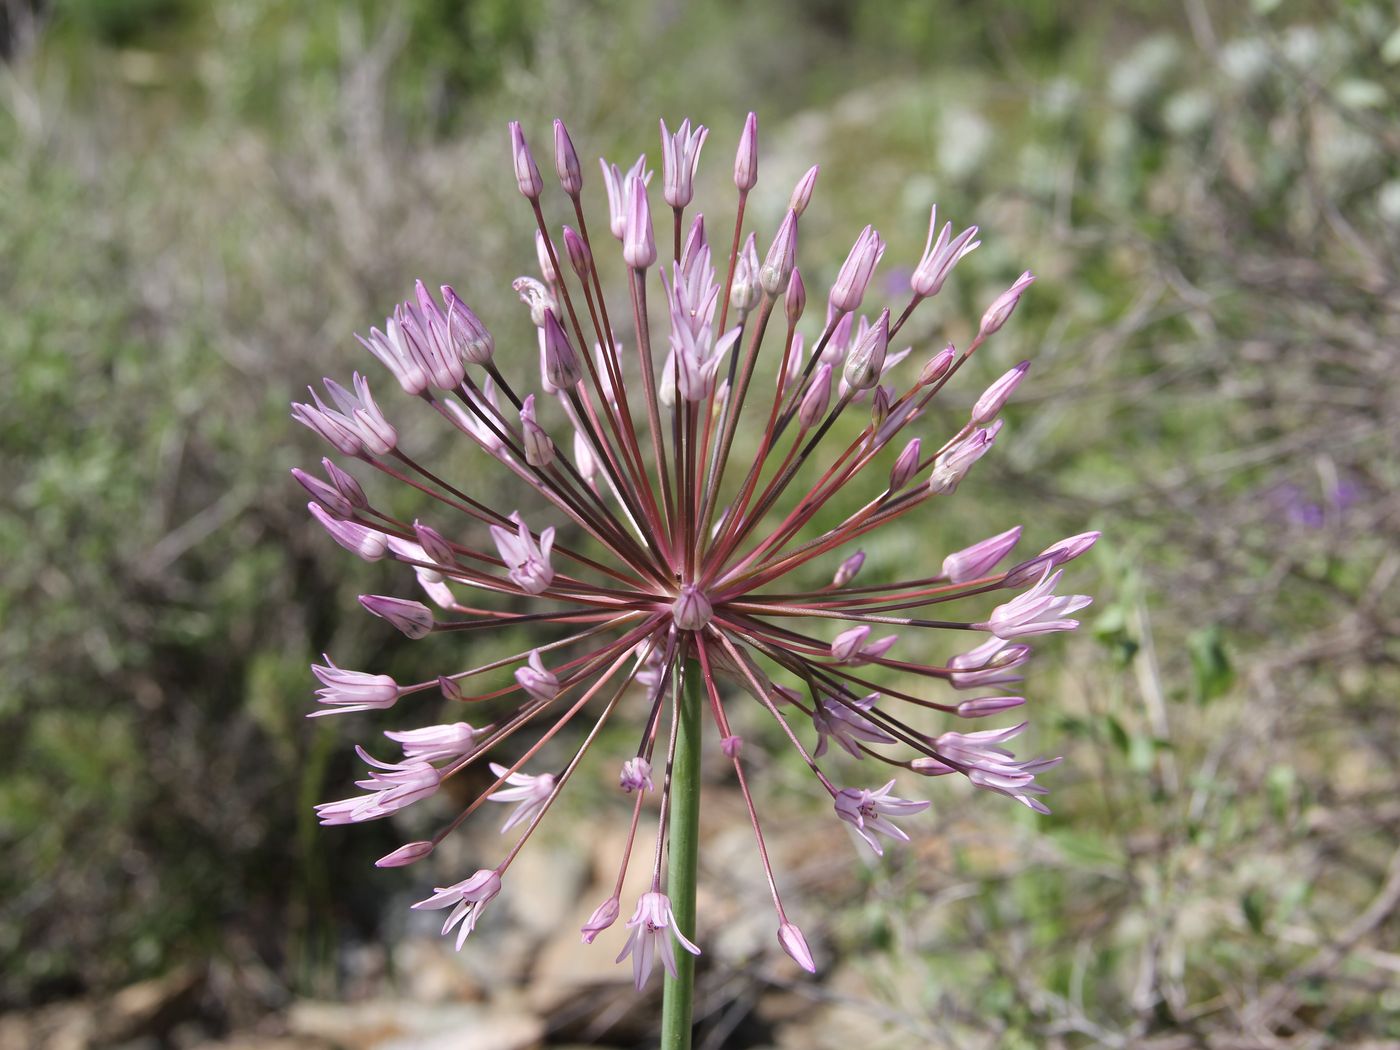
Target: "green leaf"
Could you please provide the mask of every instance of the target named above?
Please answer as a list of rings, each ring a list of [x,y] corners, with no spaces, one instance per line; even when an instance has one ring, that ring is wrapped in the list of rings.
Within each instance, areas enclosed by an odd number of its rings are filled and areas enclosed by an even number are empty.
[[[1267,899],[1262,891],[1258,889],[1251,889],[1242,896],[1241,903],[1242,912],[1250,928],[1255,933],[1260,935],[1263,931]]]
[[[1192,666],[1196,698],[1199,703],[1204,704],[1219,697],[1228,691],[1234,680],[1234,671],[1224,647],[1223,634],[1218,625],[1213,625],[1193,633],[1188,639],[1187,644]]]

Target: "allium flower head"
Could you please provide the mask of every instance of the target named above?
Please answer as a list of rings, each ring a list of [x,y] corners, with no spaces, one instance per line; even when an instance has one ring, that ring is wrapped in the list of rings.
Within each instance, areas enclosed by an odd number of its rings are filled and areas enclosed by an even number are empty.
[[[1069,537],[1005,571],[998,570],[1021,536],[1015,525],[891,582],[858,546],[869,532],[922,516],[957,490],[1003,429],[1002,411],[1028,371],[1024,362],[981,391],[968,386],[944,399],[963,406],[960,424],[928,411],[987,338],[1004,326],[1033,278],[1025,273],[989,305],[968,347],[928,346],[908,365],[905,324],[979,242],[934,220],[906,302],[868,303],[888,282],[873,280],[887,242],[867,225],[838,269],[824,316],[806,317],[800,227],[818,169],[801,179],[784,214],[753,224],[745,206],[759,175],[757,120],[750,114],[734,151],[735,221],[712,245],[704,218],[687,215],[707,128],[662,125],[662,208],[650,208],[646,156],[626,170],[601,160],[607,224],[586,221],[584,170],[563,123],[552,128],[558,193],[549,192],[521,127],[510,125],[509,170],[537,223],[534,244],[521,247],[539,274],[506,276],[536,331],[536,346],[498,345],[485,322],[447,285],[439,303],[423,283],[360,341],[410,400],[379,401],[363,374],[293,406],[293,414],[344,458],[294,475],[329,538],[363,559],[401,562],[431,606],[406,593],[360,596],[363,607],[410,638],[460,633],[491,653],[473,666],[436,667],[414,683],[321,662],[316,715],[387,710],[419,714],[415,725],[384,734],[403,756],[390,762],[358,749],[369,768],[355,795],[317,807],[324,825],[381,818],[432,797],[447,805],[443,781],[483,765],[495,780],[438,831],[381,857],[380,867],[415,865],[484,802],[507,807],[501,831],[512,839],[496,862],[413,906],[451,910],[443,929],[462,943],[571,778],[600,776],[633,810],[614,892],[581,929],[587,943],[614,925],[646,800],[660,802],[650,884],[625,927],[639,989],[657,961],[674,973],[677,947],[699,954],[661,888],[680,717],[701,714],[751,813],[759,863],[769,863],[745,771],[754,756],[730,721],[769,722],[806,765],[834,815],[877,853],[910,837],[901,824],[930,805],[894,793],[901,777],[954,775],[1043,811],[1039,775],[1058,759],[1019,759],[1005,746],[1025,725],[965,732],[950,727],[1025,705],[995,688],[1018,681],[1034,635],[1074,628],[1087,596],[1057,593],[1066,564],[1091,546],[1098,533]],[[459,436],[467,453],[430,467],[390,418],[418,411]],[[808,942],[783,909],[775,873],[767,869],[782,948],[808,971],[816,967]],[[595,261],[606,248],[589,234],[605,227],[621,244],[620,283],[606,287]],[[902,771],[839,787],[830,768],[858,760]],[[601,727],[619,720],[636,730],[635,747],[604,757]],[[412,487],[422,499],[418,519],[397,517],[398,498],[392,487]],[[462,717],[434,717],[442,705],[462,708]],[[571,756],[559,758],[562,739],[580,741]]]

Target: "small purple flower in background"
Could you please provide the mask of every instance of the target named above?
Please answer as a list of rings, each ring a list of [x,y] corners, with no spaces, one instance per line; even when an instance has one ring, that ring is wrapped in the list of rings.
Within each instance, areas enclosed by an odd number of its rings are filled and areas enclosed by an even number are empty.
[[[824,303],[800,332],[808,297],[799,265],[800,218],[814,190],[816,167],[804,174],[766,244],[744,228],[745,203],[759,176],[757,120],[750,114],[736,148],[737,219],[715,256],[702,216],[685,221],[708,128],[662,126],[661,210],[653,211],[646,156],[625,169],[601,160],[609,232],[619,241],[627,278],[619,289],[604,289],[583,207],[584,171],[564,124],[554,122],[555,168],[571,225],[551,225],[545,183],[521,126],[510,124],[510,159],[516,184],[537,219],[533,255],[540,272],[511,282],[537,330],[536,346],[505,349],[450,286],[438,303],[423,284],[361,342],[420,407],[481,451],[465,470],[421,466],[362,374],[294,406],[292,414],[344,456],[425,498],[421,519],[401,520],[341,465],[323,459],[324,478],[296,469],[314,517],[335,542],[363,559],[403,563],[436,609],[407,596],[361,595],[362,606],[411,638],[456,633],[505,645],[517,624],[539,632],[529,647],[402,685],[387,675],[316,664],[318,715],[407,708],[433,700],[497,713],[385,733],[403,758],[389,763],[357,749],[369,768],[357,795],[316,807],[323,825],[379,819],[429,797],[470,765],[487,765],[495,780],[432,837],[406,844],[377,861],[382,868],[414,865],[485,801],[510,806],[501,833],[519,832],[498,862],[412,906],[451,910],[443,927],[461,948],[523,847],[611,721],[634,708],[637,746],[594,765],[633,801],[616,887],[580,931],[588,943],[614,925],[646,798],[660,796],[649,889],[637,903],[620,960],[631,957],[639,990],[658,961],[674,975],[679,948],[699,955],[662,890],[680,717],[703,710],[746,803],[776,912],[779,946],[809,972],[817,966],[803,933],[786,915],[744,770],[751,759],[729,719],[738,704],[751,704],[789,742],[844,823],[877,854],[910,836],[897,824],[930,804],[893,795],[897,780],[871,776],[880,787],[836,787],[824,767],[844,755],[931,777],[951,774],[1045,812],[1036,776],[1059,759],[1019,759],[1003,745],[1025,727],[925,731],[925,717],[982,719],[1026,704],[999,688],[1018,681],[1034,635],[1074,629],[1088,596],[1056,593],[1065,564],[1089,549],[1098,533],[1076,535],[999,572],[1022,534],[1018,525],[954,551],[902,582],[862,581],[862,538],[954,493],[1002,431],[1001,411],[1028,372],[1024,361],[983,390],[964,392],[965,421],[941,433],[908,434],[985,340],[1006,324],[1033,278],[1026,272],[988,306],[968,347],[938,346],[915,368],[895,342],[919,303],[935,296],[977,241],[975,225],[956,233],[932,213],[924,256],[891,281],[875,279],[887,242],[872,225],[859,232]],[[575,721],[589,724],[573,756],[554,766],[546,746]],[[508,474],[536,495],[527,516],[497,499]],[[970,602],[969,613],[933,618],[927,609]],[[869,298],[903,296],[892,308]]]

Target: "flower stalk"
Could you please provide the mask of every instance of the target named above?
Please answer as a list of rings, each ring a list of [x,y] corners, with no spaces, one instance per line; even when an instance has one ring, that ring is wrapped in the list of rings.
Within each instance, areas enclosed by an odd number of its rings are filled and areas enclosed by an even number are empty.
[[[702,693],[701,671],[697,661],[687,661],[682,678],[675,760],[670,777],[671,809],[669,823],[668,890],[677,929],[692,941],[696,934],[696,892],[698,868]],[[686,951],[677,954],[675,976],[667,975],[663,990],[662,1032],[660,1045],[663,1050],[689,1050],[691,1043],[695,966],[695,957]]]

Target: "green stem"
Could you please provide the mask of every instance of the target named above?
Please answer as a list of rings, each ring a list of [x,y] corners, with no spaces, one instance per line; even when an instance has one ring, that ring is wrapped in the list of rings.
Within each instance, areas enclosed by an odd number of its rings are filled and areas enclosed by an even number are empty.
[[[668,847],[668,894],[676,927],[688,938],[694,941],[696,926],[696,885],[698,850],[702,694],[701,671],[698,663],[690,660],[685,669],[683,694],[680,705],[676,755],[671,775]],[[662,1013],[661,1050],[689,1050],[691,1044],[695,957],[677,945],[677,977],[665,979]]]

